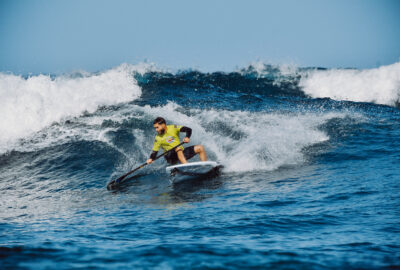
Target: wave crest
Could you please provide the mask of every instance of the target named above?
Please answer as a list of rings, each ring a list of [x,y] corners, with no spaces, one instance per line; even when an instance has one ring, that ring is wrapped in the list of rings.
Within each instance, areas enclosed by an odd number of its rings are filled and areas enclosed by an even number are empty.
[[[2,120],[0,124],[0,147],[11,141],[24,137],[66,117],[78,116],[85,112],[94,112],[99,106],[110,105],[118,103],[131,101],[141,96],[141,89],[132,75],[132,71],[129,65],[122,65],[113,69],[97,74],[90,74],[80,73],[73,76],[58,76],[54,78],[48,75],[41,75],[25,78],[16,75],[0,73],[0,113],[2,116]]]
[[[305,93],[313,98],[330,98],[336,100],[341,100],[359,102],[367,102],[392,106],[398,106],[400,95],[400,63],[396,63],[388,66],[382,66],[378,68],[365,70],[345,69],[315,70],[311,70],[305,73],[301,78],[299,85]]]

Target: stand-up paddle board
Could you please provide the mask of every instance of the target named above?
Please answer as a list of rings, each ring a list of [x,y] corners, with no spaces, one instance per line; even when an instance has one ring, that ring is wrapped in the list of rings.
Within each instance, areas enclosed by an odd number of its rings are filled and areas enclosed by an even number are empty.
[[[196,179],[204,177],[212,177],[218,175],[219,171],[222,166],[214,161],[201,161],[199,162],[194,162],[183,164],[170,166],[166,167],[166,171],[169,176],[172,183],[177,183],[188,180]]]

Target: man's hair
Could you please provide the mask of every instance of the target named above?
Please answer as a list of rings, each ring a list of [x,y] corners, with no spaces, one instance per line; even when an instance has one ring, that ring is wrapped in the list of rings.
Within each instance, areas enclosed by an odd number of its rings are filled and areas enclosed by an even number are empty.
[[[153,124],[159,123],[157,124],[166,124],[166,123],[165,119],[161,117],[157,117],[153,122]]]

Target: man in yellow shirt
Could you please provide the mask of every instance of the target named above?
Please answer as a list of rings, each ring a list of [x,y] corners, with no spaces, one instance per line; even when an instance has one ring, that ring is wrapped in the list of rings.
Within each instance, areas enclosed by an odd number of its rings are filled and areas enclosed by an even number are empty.
[[[158,134],[156,135],[155,140],[150,158],[147,160],[147,164],[151,164],[157,155],[160,147],[165,151],[167,151],[180,144],[179,135],[180,132],[184,132],[187,134],[182,142],[188,143],[190,142],[190,138],[192,131],[189,127],[174,125],[166,125],[165,118],[159,117],[154,120],[153,125]],[[183,148],[182,146],[178,147],[173,151],[169,152],[165,157],[168,163],[173,165],[177,163],[178,161],[183,164],[188,162],[186,161],[199,153],[200,161],[207,161],[207,156],[203,146],[201,145],[189,146],[191,147]]]

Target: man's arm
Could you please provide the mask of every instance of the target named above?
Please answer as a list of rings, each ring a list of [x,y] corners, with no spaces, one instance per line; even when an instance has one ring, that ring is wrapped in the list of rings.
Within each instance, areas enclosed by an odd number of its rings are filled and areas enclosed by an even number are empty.
[[[148,160],[147,159],[147,164],[151,164],[156,157],[158,152],[159,151],[152,151],[152,152]]]
[[[188,127],[184,126],[180,129],[180,132],[185,132],[186,134],[186,136],[183,141],[186,143],[189,143],[192,132],[192,129]]]
[[[152,151],[151,156],[150,154],[150,159],[154,160],[156,158],[158,151]]]
[[[157,140],[157,139],[154,141],[153,150],[148,160],[147,159],[147,164],[151,164],[156,157],[159,149],[160,148],[160,144]]]

